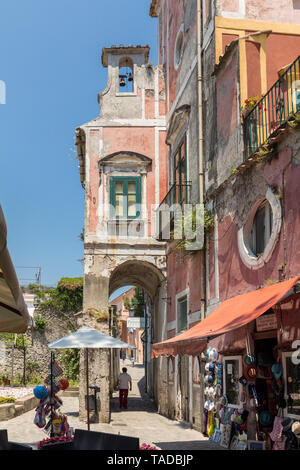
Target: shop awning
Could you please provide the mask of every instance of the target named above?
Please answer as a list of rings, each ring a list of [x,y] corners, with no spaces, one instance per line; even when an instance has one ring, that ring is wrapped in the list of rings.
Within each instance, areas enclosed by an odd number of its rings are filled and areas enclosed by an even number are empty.
[[[259,317],[286,296],[293,288],[296,283],[300,280],[300,276],[286,281],[282,282],[226,300],[219,305],[209,316],[190,329],[175,337],[161,343],[154,344],[152,350],[152,354],[155,358],[161,355],[173,356],[186,354],[194,356],[199,354],[205,350],[209,339],[242,327]]]
[[[30,317],[24,300],[23,294],[21,290],[9,252],[6,245],[6,234],[7,230],[5,221],[1,206],[0,207],[0,332],[24,333],[27,329],[30,321]]]

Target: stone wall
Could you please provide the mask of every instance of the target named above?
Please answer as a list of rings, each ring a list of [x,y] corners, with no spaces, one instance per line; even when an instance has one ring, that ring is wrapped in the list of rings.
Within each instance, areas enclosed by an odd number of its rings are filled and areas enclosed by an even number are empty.
[[[45,311],[35,310],[35,316],[41,315],[46,321],[46,329],[42,331],[34,329],[29,329],[27,333],[24,335],[27,346],[26,353],[26,363],[38,362],[38,367],[34,370],[34,375],[42,378],[48,375],[49,373],[48,365],[50,361],[50,349],[48,348],[48,344],[72,332],[77,326],[77,322],[74,316],[74,312],[64,313],[51,310]],[[15,348],[14,353],[14,380],[20,380],[20,377],[23,377],[24,359],[23,351],[19,349]],[[12,346],[6,346],[5,357],[4,364],[0,364],[0,374],[8,373],[10,378],[12,367]]]

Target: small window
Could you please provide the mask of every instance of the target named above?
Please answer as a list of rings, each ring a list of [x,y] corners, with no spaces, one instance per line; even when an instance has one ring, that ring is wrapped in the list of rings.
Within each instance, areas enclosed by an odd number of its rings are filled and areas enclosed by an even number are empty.
[[[235,408],[239,407],[240,405],[241,383],[240,385],[239,379],[242,374],[242,361],[240,356],[234,356],[230,357],[225,357],[223,361],[224,371],[223,375],[224,385],[224,393],[228,399],[228,406]]]
[[[188,197],[187,174],[187,169],[186,146],[186,137],[184,137],[175,154],[173,162],[173,176],[174,184],[179,188],[176,192],[176,201],[172,201],[173,203],[180,204],[188,203]]]
[[[283,365],[284,373],[285,393],[287,401],[287,407],[286,412],[289,417],[299,420],[300,418],[300,374],[299,353],[297,356],[297,352],[289,352],[287,353],[283,353]]]
[[[187,308],[187,297],[184,298],[179,300],[178,303],[177,311],[178,321],[178,332],[183,331],[181,330],[186,330],[188,326],[188,322],[187,315],[188,315]]]
[[[253,253],[257,256],[261,255],[264,251],[269,240],[271,236],[273,224],[273,216],[271,207],[268,201],[266,199],[258,208],[253,220],[253,224],[250,236],[250,247]]]
[[[181,25],[181,26],[177,34],[176,41],[175,40],[174,59],[174,64],[176,70],[179,67],[181,60],[183,52],[184,32],[184,25]]]
[[[141,190],[141,177],[112,177],[110,191],[111,215],[111,219],[135,219],[140,218]]]

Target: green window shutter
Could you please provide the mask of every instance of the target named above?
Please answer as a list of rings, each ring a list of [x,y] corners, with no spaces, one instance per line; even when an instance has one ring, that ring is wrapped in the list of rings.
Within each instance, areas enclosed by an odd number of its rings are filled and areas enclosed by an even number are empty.
[[[111,212],[110,217],[113,219],[136,219],[141,217],[140,209],[138,211],[137,206],[141,204],[141,177],[112,177],[110,185],[110,196]],[[136,211],[134,211],[134,207],[136,207]]]

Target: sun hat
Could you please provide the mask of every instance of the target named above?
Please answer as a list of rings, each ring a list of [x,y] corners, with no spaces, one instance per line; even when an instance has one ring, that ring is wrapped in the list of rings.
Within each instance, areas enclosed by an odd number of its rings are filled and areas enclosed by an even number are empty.
[[[257,370],[255,366],[251,365],[252,366],[247,366],[244,371],[244,375],[246,378],[246,379],[251,381],[255,380],[255,379],[257,375]]]
[[[259,414],[259,421],[261,425],[267,427],[272,425],[273,421],[273,416],[269,411],[265,410]]]
[[[293,420],[291,418],[287,417],[283,419],[281,423],[283,428],[283,432],[289,431],[291,429],[293,422]]]
[[[212,385],[214,381],[214,377],[210,374],[204,377],[206,378],[204,380],[206,384],[211,385]]]
[[[226,407],[228,404],[228,400],[226,395],[223,395],[220,400],[220,401],[222,404],[222,405]]]
[[[212,400],[209,405],[209,406],[208,410],[212,412],[215,412],[216,410],[215,404]]]
[[[209,357],[211,361],[216,362],[219,356],[219,355],[218,351],[214,348],[212,348],[209,353]]]
[[[206,352],[206,356],[209,361],[209,357],[211,349],[212,348],[208,348]]]
[[[299,421],[295,421],[292,425],[292,431],[296,436],[300,436],[300,423]]]
[[[254,365],[256,364],[256,360],[254,356],[252,354],[248,354],[244,356],[243,361],[246,366]]]
[[[209,408],[211,401],[209,400],[207,400],[204,405],[204,409],[209,410]]]
[[[277,362],[278,363],[273,364],[271,369],[273,374],[275,378],[275,379],[279,379],[282,375],[283,371],[281,363]]]

